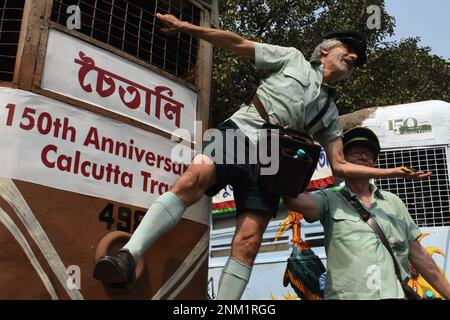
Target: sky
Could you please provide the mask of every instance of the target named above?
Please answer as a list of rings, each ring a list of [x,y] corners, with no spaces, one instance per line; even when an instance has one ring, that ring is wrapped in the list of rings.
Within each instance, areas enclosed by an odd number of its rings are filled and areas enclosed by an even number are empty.
[[[420,45],[431,47],[431,53],[439,56],[447,60],[450,59],[450,0],[385,0],[385,6],[387,13],[396,19],[395,35],[386,40],[399,40],[403,38],[418,36],[421,38]]]

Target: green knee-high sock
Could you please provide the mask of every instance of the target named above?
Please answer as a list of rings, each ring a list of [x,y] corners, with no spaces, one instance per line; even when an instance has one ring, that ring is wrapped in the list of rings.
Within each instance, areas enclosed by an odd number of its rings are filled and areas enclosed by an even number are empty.
[[[151,206],[144,217],[139,226],[134,233],[131,238],[124,247],[126,250],[127,248],[136,262],[141,256],[154,241],[173,227],[178,223],[186,209],[186,207],[178,197],[173,192],[166,192],[157,199]]]
[[[221,277],[219,281],[219,286],[217,300],[239,300],[241,297],[246,287],[249,280],[251,274],[252,268],[244,264],[238,260],[230,256],[222,271]]]

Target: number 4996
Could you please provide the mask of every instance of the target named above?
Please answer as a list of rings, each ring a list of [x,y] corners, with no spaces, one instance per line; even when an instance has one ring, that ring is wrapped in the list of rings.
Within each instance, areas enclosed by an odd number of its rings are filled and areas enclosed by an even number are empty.
[[[136,210],[133,212],[130,208],[126,207],[119,207],[115,210],[114,204],[110,203],[99,213],[99,221],[107,223],[107,229],[112,230],[113,225],[116,230],[122,231],[126,232],[131,233],[135,231],[139,225],[146,212],[144,211]]]

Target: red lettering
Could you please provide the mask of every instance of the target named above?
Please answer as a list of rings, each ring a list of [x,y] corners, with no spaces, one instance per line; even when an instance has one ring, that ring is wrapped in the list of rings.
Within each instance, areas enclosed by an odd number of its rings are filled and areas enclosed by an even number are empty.
[[[154,166],[155,156],[156,155],[152,152],[147,152],[146,157],[146,163],[150,166]]]
[[[125,158],[126,158],[127,154],[127,145],[125,143],[117,142],[116,141],[116,146],[115,155],[119,156],[120,154],[120,149],[122,149],[122,157]],[[110,153],[112,153],[111,151]]]
[[[80,166],[80,158],[81,157],[77,156],[79,154],[76,154],[75,158],[74,167],[74,173],[77,174],[78,174]]]
[[[38,130],[41,134],[46,135],[51,131],[52,127],[52,118],[50,114],[46,112],[44,112],[39,116],[38,121]],[[45,126],[44,124],[45,121]]]
[[[96,128],[92,127],[91,127],[87,135],[83,145],[85,146],[89,146],[89,144],[93,144],[95,148],[95,149],[99,150],[100,148],[98,133]]]
[[[56,163],[48,161],[48,153],[54,151],[52,152],[57,152],[57,147],[54,145],[48,145],[44,147],[41,153],[41,160],[45,166],[49,168],[54,168]]]
[[[59,170],[69,172],[71,171],[72,161],[72,157],[64,155],[60,155],[57,160],[57,166]]]
[[[167,191],[168,191],[169,187],[168,184],[164,183],[160,183],[159,186],[158,191],[160,195],[161,195]]]
[[[111,181],[111,177],[113,169],[112,168],[111,164],[107,164],[109,165],[106,168],[107,175],[106,177],[106,181],[109,182]]]
[[[76,132],[75,128],[69,125],[69,119],[65,117],[64,119],[63,130],[62,138],[63,140],[67,140],[68,133],[69,135],[70,133],[70,140],[71,142],[75,142],[76,138]]]
[[[141,162],[145,154],[145,150],[139,150],[139,148],[138,147],[134,147],[137,161],[140,162]]]
[[[25,130],[29,130],[33,129],[35,122],[35,121],[32,115],[34,115],[36,111],[34,109],[26,107],[23,112],[22,117],[23,120],[24,118],[28,120],[28,124],[25,124],[21,122],[19,126],[20,126],[20,128]]]
[[[157,168],[161,168],[161,161],[164,161],[165,157],[164,156],[158,155],[157,158]]]
[[[166,172],[171,172],[171,162],[172,162],[170,158],[166,158],[165,160],[165,164],[164,169]]]
[[[127,172],[124,172],[121,176],[121,182],[122,186],[130,188],[132,188],[133,180],[133,175]]]
[[[114,184],[118,184],[119,182],[119,176],[121,173],[120,168],[116,165],[113,171],[114,173]]]
[[[79,170],[83,176],[87,178],[93,178],[96,180],[106,180],[106,182],[111,182],[117,185],[120,183],[124,187],[132,188],[133,174],[128,172],[122,172],[119,165],[114,166],[110,163],[106,166],[88,161],[83,161],[81,157],[82,153],[79,151],[76,152],[74,157],[67,155],[57,155],[58,148],[54,145],[48,145],[43,148],[41,155],[41,158],[44,165],[49,168],[55,168],[55,163],[58,170],[65,172],[71,172],[76,174]],[[142,171],[141,175],[146,178],[144,181],[144,191],[146,191],[151,174]],[[49,152],[54,152],[56,157],[56,161],[51,161],[49,158]]]
[[[8,104],[6,107],[7,110],[8,108],[8,114],[6,124],[8,126],[12,126],[12,124],[14,116],[16,105],[17,104]]]
[[[151,184],[150,191],[151,193],[155,193],[155,186],[157,186],[159,182],[156,180],[151,180]]]
[[[179,163],[173,163],[173,173],[177,175],[181,175],[182,173],[182,165]]]
[[[130,160],[133,159],[133,152],[134,148],[131,146],[134,144],[134,140],[132,139],[130,139],[130,144],[128,152],[128,157]]]
[[[111,155],[114,151],[114,141],[110,138],[102,137],[102,142],[101,149],[102,151],[106,151],[110,153]],[[116,154],[117,156],[117,151]]]
[[[104,167],[102,166],[98,166],[94,162],[92,171],[93,177],[97,180],[101,180],[103,178],[104,174]],[[97,168],[100,168],[99,173],[97,172]]]
[[[148,191],[148,182],[151,178],[151,173],[143,171],[141,171],[141,175],[144,179],[143,180],[143,191],[146,192]]]
[[[90,175],[88,171],[86,171],[86,167],[90,167],[91,165],[92,164],[88,161],[86,161],[82,163],[81,168],[81,172],[83,176],[87,177],[91,176]],[[79,153],[78,150],[77,153]]]

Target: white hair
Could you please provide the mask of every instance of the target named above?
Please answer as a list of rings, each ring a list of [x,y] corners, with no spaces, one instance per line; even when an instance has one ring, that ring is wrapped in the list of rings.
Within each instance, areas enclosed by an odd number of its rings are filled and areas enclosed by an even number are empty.
[[[311,56],[311,60],[320,60],[320,59],[322,55],[322,49],[329,50],[339,46],[342,46],[343,44],[342,42],[336,39],[325,39],[318,45],[316,47],[313,52]]]

